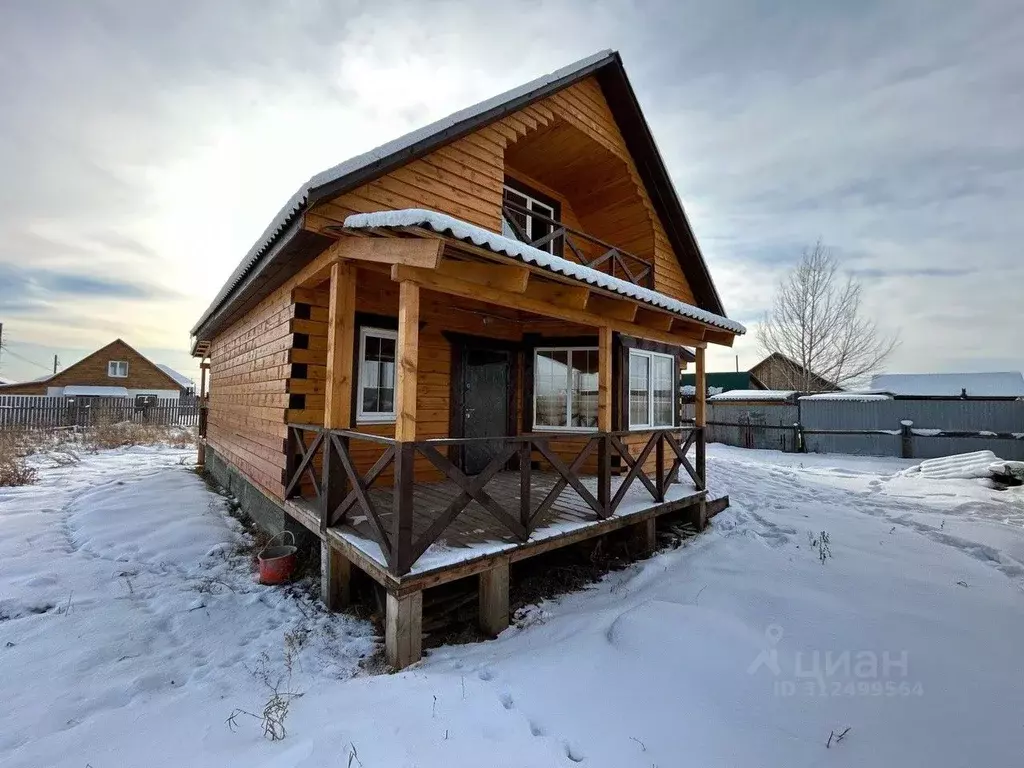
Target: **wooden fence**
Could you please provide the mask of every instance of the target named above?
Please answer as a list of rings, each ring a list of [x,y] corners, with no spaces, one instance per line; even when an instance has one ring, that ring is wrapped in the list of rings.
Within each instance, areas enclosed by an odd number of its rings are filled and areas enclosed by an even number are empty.
[[[128,422],[170,426],[198,426],[200,413],[199,402],[196,397],[183,397],[177,400],[158,399],[154,402],[130,397],[60,397],[13,395],[0,395],[0,429],[49,429],[75,427],[87,427],[98,424]]]

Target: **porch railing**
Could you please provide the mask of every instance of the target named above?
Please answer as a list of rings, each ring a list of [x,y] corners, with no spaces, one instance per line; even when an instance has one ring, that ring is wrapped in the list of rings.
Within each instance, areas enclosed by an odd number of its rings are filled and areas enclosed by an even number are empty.
[[[540,214],[533,210],[509,201],[504,200],[502,210],[504,218],[518,240],[543,250],[548,250],[553,242],[556,255],[564,255],[558,253],[560,243],[564,245],[582,265],[599,270],[644,287],[654,288],[654,273],[652,263],[597,238],[569,227],[563,223]],[[531,240],[519,225],[514,214],[525,215],[548,224],[552,228],[544,236]],[[584,251],[589,247],[582,244],[588,243],[591,249],[596,246],[600,253],[589,257]]]
[[[448,526],[474,501],[522,542],[527,540],[566,488],[572,488],[591,510],[596,521],[613,516],[636,481],[644,485],[654,503],[664,503],[670,484],[677,482],[680,469],[685,470],[697,492],[706,490],[704,430],[691,425],[640,432],[537,433],[495,438],[446,438],[407,442],[350,430],[330,429],[314,425],[288,425],[289,467],[286,473],[285,498],[297,497],[307,488],[319,505],[321,530],[344,524],[354,509],[364,515],[392,573],[403,576],[430,545],[440,538]],[[413,532],[414,461],[419,454],[461,490],[419,536]],[[492,458],[480,473],[469,476],[450,460],[445,451],[477,442],[495,446]],[[487,487],[497,474],[511,466],[519,473],[520,499],[515,508],[506,508],[488,493]],[[385,521],[370,491],[388,469],[393,468],[391,521]],[[557,477],[555,484],[539,498],[531,481],[535,451]],[[358,442],[376,443],[382,451],[367,473],[358,473],[352,450]],[[551,445],[558,441],[586,442],[568,462]],[[617,456],[623,476],[613,493],[613,458]],[[596,452],[597,474],[583,474],[583,466]],[[622,438],[642,434],[647,438],[642,446],[631,446]],[[652,474],[644,468],[653,452],[655,459]],[[596,477],[596,489],[592,491],[583,478]],[[691,463],[686,453],[695,446],[695,461]],[[317,473],[316,458],[321,458],[321,472]]]

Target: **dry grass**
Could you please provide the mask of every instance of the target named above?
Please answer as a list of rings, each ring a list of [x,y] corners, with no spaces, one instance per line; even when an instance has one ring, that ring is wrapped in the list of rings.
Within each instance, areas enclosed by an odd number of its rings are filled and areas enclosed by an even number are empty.
[[[197,430],[193,428],[126,422],[117,422],[109,423],[99,422],[83,430],[83,442],[90,450],[112,449],[129,446],[162,444],[180,448],[196,447],[197,441]]]
[[[22,432],[6,431],[0,433],[0,487],[11,487],[32,484],[37,481],[37,471],[27,463],[25,459],[32,451],[28,442]]]
[[[33,484],[37,478],[37,470],[25,460],[34,455],[43,457],[56,466],[70,466],[79,463],[79,454],[82,450],[93,451],[139,445],[166,445],[178,448],[189,448],[197,446],[197,428],[169,426],[124,422],[96,424],[86,429],[56,428],[47,430],[6,428],[0,430],[0,487]]]

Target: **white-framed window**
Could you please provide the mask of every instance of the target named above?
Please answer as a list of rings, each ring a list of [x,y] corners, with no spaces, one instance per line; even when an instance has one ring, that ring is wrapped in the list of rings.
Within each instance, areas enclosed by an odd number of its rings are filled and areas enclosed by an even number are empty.
[[[505,185],[503,189],[503,199],[517,207],[509,207],[502,219],[502,235],[514,239],[520,239],[509,220],[509,217],[525,236],[528,243],[538,240],[551,232],[554,226],[548,220],[555,220],[555,209],[549,204],[543,202],[517,189]],[[539,249],[551,253],[555,253],[555,242],[559,238],[553,238],[547,242],[538,246]]]
[[[628,396],[630,429],[642,428],[669,427],[674,425],[675,405],[675,364],[673,356],[647,351],[631,350],[629,355]]]
[[[397,331],[377,328],[363,327],[360,332],[359,344],[358,397],[357,422],[390,422],[395,420],[396,353],[397,343]]]
[[[597,429],[598,391],[598,348],[580,347],[565,348],[536,348],[534,357],[533,390],[534,428],[538,430],[546,429],[592,431]]]
[[[121,378],[126,378],[128,375],[128,361],[108,361],[108,377]]]

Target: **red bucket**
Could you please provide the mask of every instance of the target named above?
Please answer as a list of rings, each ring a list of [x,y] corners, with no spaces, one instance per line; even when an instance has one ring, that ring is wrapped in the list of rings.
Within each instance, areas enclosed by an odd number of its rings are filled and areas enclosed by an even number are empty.
[[[270,539],[258,555],[260,583],[267,585],[274,585],[287,582],[294,571],[297,559],[294,533],[290,531],[283,531]],[[278,545],[272,546],[275,540],[285,536],[291,537],[291,545]]]

